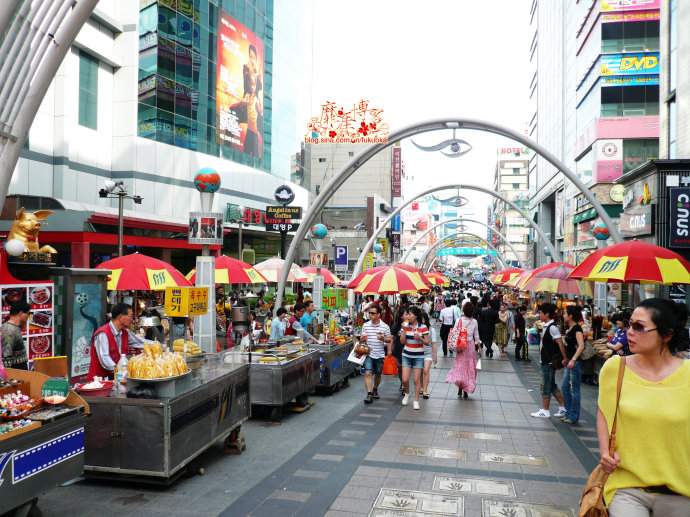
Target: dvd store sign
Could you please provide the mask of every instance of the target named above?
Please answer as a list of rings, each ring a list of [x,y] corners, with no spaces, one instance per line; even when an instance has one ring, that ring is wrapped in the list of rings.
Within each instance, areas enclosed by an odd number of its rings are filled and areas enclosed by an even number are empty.
[[[679,248],[690,248],[690,188],[685,187],[681,188],[669,188],[670,219],[669,222],[670,227],[668,247]]]

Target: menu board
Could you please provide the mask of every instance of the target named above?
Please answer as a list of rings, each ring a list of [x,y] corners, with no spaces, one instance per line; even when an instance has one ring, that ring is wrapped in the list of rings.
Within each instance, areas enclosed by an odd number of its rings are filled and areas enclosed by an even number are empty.
[[[327,310],[342,308],[348,308],[348,289],[324,289],[322,293],[323,300],[322,305],[322,309]]]
[[[22,330],[28,352],[29,359],[54,356],[54,283],[7,285],[0,286],[1,308],[1,315],[3,325],[9,318],[10,307],[13,303],[22,299],[30,303],[30,313],[27,323]]]

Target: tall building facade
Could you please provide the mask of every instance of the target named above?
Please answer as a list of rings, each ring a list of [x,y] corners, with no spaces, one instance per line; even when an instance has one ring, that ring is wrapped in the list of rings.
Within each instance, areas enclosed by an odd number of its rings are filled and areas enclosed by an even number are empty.
[[[521,147],[501,148],[497,150],[497,161],[495,173],[494,189],[523,209],[529,207],[529,195],[528,180],[529,160],[532,153],[530,149]],[[491,244],[497,248],[504,258],[511,261],[511,265],[518,264],[522,267],[527,267],[529,251],[529,227],[519,212],[501,200],[495,198],[493,204],[493,225],[500,233],[504,235],[518,254],[517,256],[505,242],[494,234],[491,235]]]
[[[292,157],[304,135],[311,102],[311,1],[288,2],[280,0],[103,0],[81,31],[52,84],[36,118],[11,183],[6,213],[17,206],[54,209],[42,239],[58,248],[62,264],[87,267],[112,255],[116,248],[117,224],[117,202],[97,197],[104,180],[123,181],[128,192],[143,197],[141,205],[125,202],[125,245],[185,266],[193,262],[197,246],[187,245],[188,211],[200,209],[200,200],[192,182],[196,171],[207,166],[219,172],[223,184],[215,197],[214,210],[226,214],[226,220],[244,221],[243,245],[257,249],[257,256],[271,256],[279,250],[280,235],[266,232],[261,216],[267,205],[274,204],[273,193],[278,186],[289,181]],[[237,224],[227,225],[223,253],[238,256]],[[297,203],[306,206],[308,192],[296,186]]]
[[[621,191],[612,182],[647,161],[658,157],[659,143],[660,1],[621,1],[599,0],[592,2],[547,2],[535,0],[532,5],[535,30],[532,53],[536,69],[533,81],[536,111],[531,132],[540,143],[559,157],[595,195],[616,223],[623,209]],[[577,264],[598,247],[596,235],[602,223],[586,198],[541,158],[536,157],[533,169],[537,185],[531,200],[531,211],[556,241],[565,260]],[[534,251],[539,257],[543,246],[535,244]]]

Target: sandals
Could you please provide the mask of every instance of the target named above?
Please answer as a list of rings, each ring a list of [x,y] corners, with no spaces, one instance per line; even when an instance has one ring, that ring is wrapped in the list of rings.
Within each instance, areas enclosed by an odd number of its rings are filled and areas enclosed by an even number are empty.
[[[425,393],[422,393],[424,399],[429,399],[429,394]]]

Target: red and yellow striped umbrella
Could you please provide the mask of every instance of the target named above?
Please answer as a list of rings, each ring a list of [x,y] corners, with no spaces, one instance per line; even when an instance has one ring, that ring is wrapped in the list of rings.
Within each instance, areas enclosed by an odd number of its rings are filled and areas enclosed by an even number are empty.
[[[521,290],[538,291],[546,291],[551,293],[568,294],[574,294],[589,297],[593,297],[593,284],[589,282],[571,279],[567,276],[576,268],[573,265],[561,262],[554,262],[541,267],[534,270],[527,280],[522,285]]]
[[[432,285],[437,285],[444,286],[449,284],[449,279],[439,272],[431,272],[424,275],[428,282]]]
[[[248,263],[226,256],[222,256],[215,259],[215,283],[226,284],[259,283],[266,283],[267,281],[265,277]],[[196,268],[190,271],[186,277],[191,283],[195,283]]]
[[[523,270],[519,268],[511,268],[495,272],[489,278],[492,282],[497,285],[504,285],[510,280],[518,276]]]
[[[284,265],[284,260],[279,258],[272,258],[254,265],[254,269],[258,270],[266,279],[268,282],[277,283],[281,276]],[[292,264],[287,280],[294,282],[307,282],[309,278],[308,274],[295,264]]]
[[[603,282],[614,282],[638,284],[671,285],[677,285],[690,284],[690,263],[678,254],[665,248],[641,241],[632,240],[606,247],[593,253],[570,273],[569,278]]]
[[[504,283],[505,286],[515,287],[521,289],[523,285],[529,278],[532,274],[534,270],[526,270],[509,280]]]
[[[355,289],[364,278],[368,275],[372,275],[377,272],[392,267],[408,271],[417,272],[421,273],[421,271],[414,266],[408,264],[402,263],[398,263],[391,266],[382,265],[371,268],[365,270],[348,283],[347,287],[351,289]]]
[[[415,271],[411,271],[391,266],[386,269],[365,276],[356,288],[354,289],[356,294],[400,294],[422,292],[428,292],[431,286],[424,276],[419,270]]]
[[[341,283],[341,280],[332,272],[324,268],[320,269],[321,274],[324,278],[324,284],[332,284]],[[305,267],[301,269],[310,276],[308,282],[312,283],[314,278],[318,273],[318,268],[314,267]]]
[[[143,254],[135,253],[106,261],[95,267],[99,269],[106,269],[112,272],[108,279],[107,290],[163,290],[167,287],[193,286],[177,269],[163,261]]]

